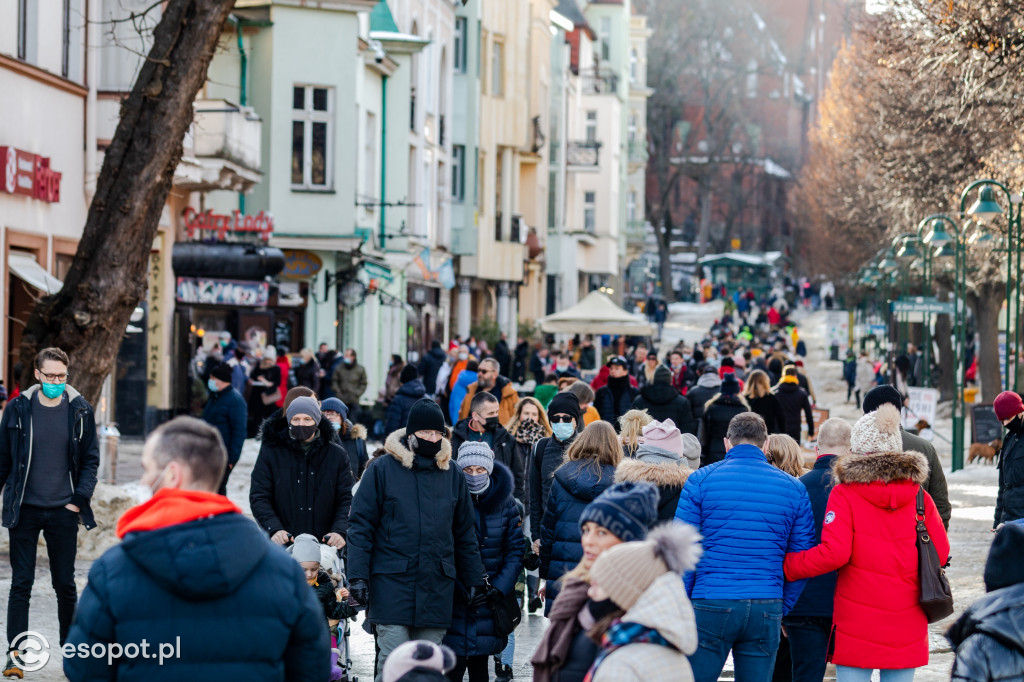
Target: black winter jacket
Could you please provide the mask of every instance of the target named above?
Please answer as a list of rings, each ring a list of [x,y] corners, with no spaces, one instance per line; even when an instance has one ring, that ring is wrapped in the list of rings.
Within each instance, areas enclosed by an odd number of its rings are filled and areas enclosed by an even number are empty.
[[[613,483],[616,469],[610,465],[600,466],[600,475],[595,469],[596,465],[590,461],[572,461],[566,463],[555,472],[548,501],[540,527],[541,546],[540,555],[540,577],[550,581],[556,580],[574,568],[583,557],[579,520],[584,508]]]
[[[724,440],[727,434],[729,424],[732,418],[741,413],[749,411],[749,406],[741,396],[719,396],[715,401],[706,407],[703,417],[701,467],[709,465],[724,459],[726,452]]]
[[[809,437],[813,437],[814,427],[812,409],[808,394],[798,384],[784,383],[775,388],[775,393],[781,405],[785,421],[783,433],[788,434],[799,443],[801,427],[801,412],[806,418]]]
[[[366,445],[367,430],[362,424],[353,424],[346,419],[347,430],[344,436],[337,432],[341,444],[347,452],[354,483],[360,479],[369,461]]]
[[[992,682],[1024,679],[1024,584],[1018,584],[989,593],[976,602],[948,629],[947,636],[956,652],[951,678],[955,682]]]
[[[320,365],[314,358],[307,362],[299,365],[293,369],[295,378],[296,386],[303,386],[311,389],[315,393],[319,393],[320,385]]]
[[[618,434],[620,430],[619,418],[631,409],[635,400],[639,394],[638,390],[627,384],[625,388],[621,393],[617,401],[611,387],[607,385],[599,389],[595,394],[594,406],[598,411],[602,420],[610,423]]]
[[[385,436],[399,429],[404,428],[413,405],[421,399],[426,396],[427,392],[423,382],[419,377],[401,385],[398,391],[387,407],[385,419]]]
[[[513,592],[523,564],[524,552],[524,540],[521,517],[512,494],[513,478],[508,468],[496,460],[492,474],[490,486],[481,495],[471,495],[475,513],[475,526],[482,563],[490,584],[506,596]],[[443,641],[459,656],[491,655],[500,653],[507,645],[507,637],[496,635],[493,610],[489,605],[470,609],[466,603],[467,586],[460,585],[454,606],[452,623]]]
[[[423,357],[419,364],[419,370],[424,386],[429,388],[430,393],[432,394],[436,386],[437,375],[441,368],[447,360],[447,356],[441,348],[431,348]]]
[[[540,530],[542,518],[547,504],[554,473],[563,464],[565,452],[575,439],[576,433],[569,440],[562,442],[552,436],[541,439],[535,444],[529,465],[530,523],[530,530],[531,538],[535,541],[541,538]]]
[[[3,411],[0,421],[0,483],[3,487],[2,526],[11,529],[19,523],[21,505],[31,465],[32,432],[31,401],[41,385],[35,384],[10,402]],[[91,505],[91,498],[95,489],[99,464],[98,441],[93,410],[84,397],[71,387],[67,386],[70,441],[68,445],[67,464],[72,483],[71,503],[79,507],[81,522],[88,531],[96,526]]]
[[[452,463],[451,443],[443,438],[440,452],[432,459],[416,456],[409,448],[404,428],[387,437],[384,453],[374,458],[364,473],[353,502],[348,547],[348,579],[369,581],[368,621],[372,624],[388,624],[419,628],[448,628],[452,621],[456,579],[463,585],[480,586],[484,585],[484,573],[474,526],[475,514],[464,474]]]
[[[120,658],[111,666],[104,657],[65,657],[64,672],[72,680],[109,680],[151,682],[177,682],[181,680],[241,680],[321,682],[329,677],[330,645],[324,615],[297,562],[266,539],[255,524],[238,513],[227,513],[148,531],[130,533],[92,565],[67,642],[75,646],[117,642],[124,645],[146,641],[155,649],[158,643],[180,643],[180,654],[159,662],[152,648],[150,657]]]
[[[632,409],[647,410],[651,417],[660,422],[670,418],[679,430],[684,433],[697,434],[697,421],[694,419],[690,402],[668,383],[654,383],[641,389],[640,394],[633,402]]]
[[[340,444],[330,423],[325,417],[321,420],[317,437],[306,451],[290,436],[285,418],[278,413],[266,421],[262,428],[263,442],[252,472],[249,500],[254,519],[270,536],[283,529],[293,536],[308,533],[320,540],[331,531],[346,536],[352,496],[353,477],[348,452]]]
[[[761,416],[765,420],[768,434],[782,433],[786,433],[785,426],[785,415],[778,397],[771,392],[759,398],[746,397],[752,411]]]
[[[716,375],[702,375],[714,378],[708,380],[710,385],[701,385],[701,380],[688,390],[685,397],[690,402],[694,419],[699,423],[703,417],[706,403],[719,393],[721,381]]]
[[[1024,518],[1024,438],[1019,426],[1021,421],[1010,423],[1014,430],[1007,430],[998,461],[998,488],[993,529],[1002,523]]]
[[[499,425],[492,433],[493,441],[492,450],[496,461],[508,467],[513,476],[514,481],[513,492],[514,498],[523,502],[525,497],[525,462],[519,458],[514,440],[504,427]],[[460,421],[454,426],[451,440],[453,453],[453,458],[457,459],[459,446],[470,438],[469,417]]]
[[[948,530],[952,509],[949,499],[948,488],[941,462],[932,443],[916,435],[909,433],[901,427],[901,435],[904,452],[913,451],[923,453],[928,461],[929,471],[929,478],[922,486],[926,492],[932,497],[944,525]]]
[[[229,386],[220,392],[211,392],[209,399],[203,410],[202,419],[216,428],[220,433],[228,454],[228,463],[234,465],[239,460],[247,432],[247,407],[244,399],[239,392]]]
[[[837,455],[823,455],[817,459],[812,470],[800,477],[800,481],[807,489],[815,522],[815,545],[820,544],[828,500],[833,488],[832,467]],[[832,618],[837,577],[837,572],[833,571],[810,579],[806,584],[796,604],[788,615],[792,616]]]

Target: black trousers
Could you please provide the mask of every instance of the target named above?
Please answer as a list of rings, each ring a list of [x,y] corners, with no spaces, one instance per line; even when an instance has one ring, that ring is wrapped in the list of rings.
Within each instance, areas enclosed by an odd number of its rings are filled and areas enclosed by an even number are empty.
[[[225,472],[218,490],[218,494],[226,496],[226,489],[228,480],[235,465],[236,464],[228,463]]]
[[[29,630],[29,610],[31,594],[35,576],[36,552],[39,535],[41,531],[46,544],[52,585],[57,598],[60,646],[65,643],[77,603],[77,590],[74,578],[79,515],[64,507],[50,508],[22,505],[18,524],[9,530],[12,579],[7,612],[7,629],[8,647],[20,633]]]
[[[490,678],[489,665],[489,656],[485,655],[474,656],[466,657],[458,656],[456,666],[446,675],[451,682],[462,682],[465,673],[468,669],[469,675],[469,682],[488,682]]]

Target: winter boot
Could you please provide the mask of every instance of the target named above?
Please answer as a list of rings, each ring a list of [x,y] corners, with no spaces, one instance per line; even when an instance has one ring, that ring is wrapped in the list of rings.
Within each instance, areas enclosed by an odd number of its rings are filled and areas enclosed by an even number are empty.
[[[496,663],[495,668],[496,677],[495,678],[495,682],[511,682],[514,676],[513,671],[511,666],[498,663]]]
[[[2,673],[5,678],[11,678],[24,679],[24,672],[20,666],[18,661],[14,655],[21,653],[13,650],[8,652],[6,662]]]

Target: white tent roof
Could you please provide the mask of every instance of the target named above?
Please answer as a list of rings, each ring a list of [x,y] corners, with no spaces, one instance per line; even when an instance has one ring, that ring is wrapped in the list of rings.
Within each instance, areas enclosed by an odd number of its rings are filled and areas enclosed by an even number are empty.
[[[573,307],[542,318],[538,321],[541,331],[546,333],[589,334],[613,334],[645,336],[654,334],[653,326],[642,317],[628,313],[613,302],[607,295],[594,290]]]

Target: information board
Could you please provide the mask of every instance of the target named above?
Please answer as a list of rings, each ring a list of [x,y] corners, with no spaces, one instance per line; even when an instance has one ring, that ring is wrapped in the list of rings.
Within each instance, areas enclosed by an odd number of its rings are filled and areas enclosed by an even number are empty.
[[[997,417],[992,404],[985,404],[972,406],[972,432],[971,443],[986,443],[1003,438],[1003,426]]]

